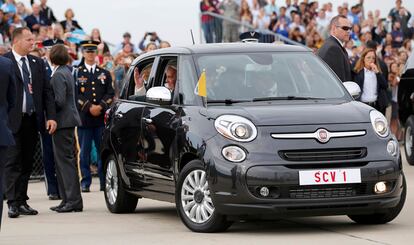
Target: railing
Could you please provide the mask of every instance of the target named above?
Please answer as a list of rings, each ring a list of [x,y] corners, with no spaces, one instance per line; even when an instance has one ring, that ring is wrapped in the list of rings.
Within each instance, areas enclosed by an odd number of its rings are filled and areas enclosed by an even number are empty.
[[[211,12],[201,12],[199,17],[200,23],[200,43],[211,42],[234,42],[239,41],[239,34],[243,32],[250,31],[256,31],[260,32],[261,36],[260,42],[266,42],[264,43],[282,42],[293,45],[305,46],[301,43],[296,42],[277,33],[275,33],[267,29],[259,29],[248,23],[237,20],[218,14]],[[223,33],[223,26],[232,23],[234,29],[237,25],[237,41],[234,37],[226,38],[226,35],[234,36],[234,33]],[[213,19],[209,26],[203,26],[203,23],[201,21],[201,15],[208,15]],[[205,32],[211,32],[208,34]],[[211,34],[211,37],[207,36]],[[211,40],[205,40],[209,38]]]

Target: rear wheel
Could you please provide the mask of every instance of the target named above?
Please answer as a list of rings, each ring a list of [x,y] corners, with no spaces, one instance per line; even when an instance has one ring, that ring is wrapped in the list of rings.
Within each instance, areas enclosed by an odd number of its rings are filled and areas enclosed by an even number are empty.
[[[176,204],[179,216],[185,225],[191,230],[195,232],[217,232],[226,230],[232,223],[226,220],[226,216],[217,213],[211,198],[209,186],[206,173],[200,160],[193,160],[186,165],[181,172],[178,180],[176,192]]]
[[[407,161],[410,165],[414,165],[414,156],[413,145],[414,125],[414,117],[412,116],[411,116],[407,119],[406,124],[406,125],[404,137],[404,147]]]
[[[405,177],[403,174],[403,189],[401,194],[401,198],[397,206],[392,208],[387,209],[385,212],[380,213],[376,213],[368,215],[349,215],[348,217],[355,222],[361,224],[384,224],[389,222],[395,219],[403,208],[405,202],[407,189]]]
[[[105,179],[105,191],[104,189],[105,200],[108,210],[113,213],[129,213],[134,211],[137,205],[138,197],[135,196],[125,191],[124,186],[123,188],[121,177],[118,170],[118,165],[114,156],[110,155],[107,160],[106,165],[105,163],[106,168]]]

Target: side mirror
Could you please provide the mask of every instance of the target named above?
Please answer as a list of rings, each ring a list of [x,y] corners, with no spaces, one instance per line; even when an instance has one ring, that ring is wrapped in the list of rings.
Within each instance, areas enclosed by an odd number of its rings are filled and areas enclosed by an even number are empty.
[[[166,105],[171,104],[171,99],[172,101],[171,95],[172,95],[169,89],[165,87],[161,86],[157,87],[153,87],[149,89],[146,93],[146,100],[147,102],[161,105]]]
[[[361,90],[358,84],[354,82],[350,81],[346,81],[348,82],[344,82],[343,84],[351,96],[355,99],[359,98],[361,91]]]

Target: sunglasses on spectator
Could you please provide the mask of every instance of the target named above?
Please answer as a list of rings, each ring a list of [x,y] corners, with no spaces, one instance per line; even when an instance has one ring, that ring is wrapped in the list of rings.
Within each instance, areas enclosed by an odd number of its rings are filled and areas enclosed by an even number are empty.
[[[87,50],[84,52],[89,53],[95,53],[97,51],[93,50]]]
[[[345,31],[350,31],[352,28],[353,27],[345,26],[336,26],[338,27]]]

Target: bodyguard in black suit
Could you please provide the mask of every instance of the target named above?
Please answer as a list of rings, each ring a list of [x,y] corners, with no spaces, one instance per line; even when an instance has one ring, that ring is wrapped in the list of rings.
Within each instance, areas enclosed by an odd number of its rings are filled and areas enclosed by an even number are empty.
[[[29,28],[25,27],[23,28],[16,28],[13,32],[13,43],[12,52],[7,53],[3,56],[11,60],[16,80],[16,106],[9,112],[9,126],[12,131],[16,145],[8,148],[6,155],[5,175],[6,195],[8,200],[9,210],[8,215],[12,218],[17,218],[20,214],[29,215],[36,215],[38,212],[30,207],[27,203],[28,198],[27,193],[28,183],[33,167],[35,147],[38,137],[38,131],[42,131],[47,130],[51,134],[56,130],[56,114],[53,93],[49,83],[47,83],[45,65],[42,59],[36,57],[28,54],[33,49],[34,41],[34,37]],[[45,115],[47,119],[45,124]]]
[[[351,24],[347,17],[342,15],[338,15],[331,20],[330,27],[330,32],[331,36],[325,40],[324,45],[318,50],[317,55],[328,64],[328,65],[336,74],[342,82],[348,81],[352,81],[352,72],[350,62],[346,51],[344,47],[344,43],[349,40],[350,36],[350,32],[352,28]]]
[[[3,57],[0,57],[0,118],[0,183],[0,229],[1,225],[3,206],[3,178],[5,159],[5,155],[7,147],[15,144],[14,139],[12,133],[8,127],[8,113],[15,104],[16,94],[15,80],[14,75],[12,62],[10,60]]]
[[[76,106],[75,99],[75,83],[71,72],[67,65],[69,61],[69,55],[65,45],[59,44],[50,49],[50,58],[54,68],[51,83],[54,92],[58,126],[56,132],[52,135],[53,143],[53,147],[55,155],[56,168],[59,190],[62,197],[62,201],[60,205],[50,209],[59,212],[63,212],[82,211],[83,205],[80,189],[79,178],[76,165],[75,148],[75,127],[80,126],[81,122]]]

